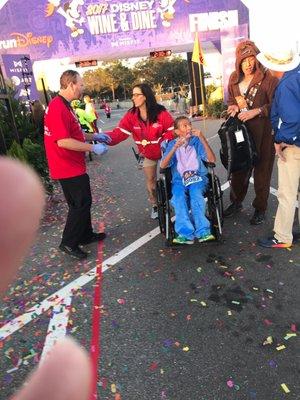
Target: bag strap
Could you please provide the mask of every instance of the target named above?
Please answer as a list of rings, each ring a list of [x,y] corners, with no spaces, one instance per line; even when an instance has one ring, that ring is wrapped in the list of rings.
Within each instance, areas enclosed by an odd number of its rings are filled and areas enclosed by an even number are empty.
[[[250,108],[252,107],[255,97],[262,82],[263,81],[261,81],[256,84],[252,86],[253,87],[247,89],[245,96],[244,96],[247,103]]]

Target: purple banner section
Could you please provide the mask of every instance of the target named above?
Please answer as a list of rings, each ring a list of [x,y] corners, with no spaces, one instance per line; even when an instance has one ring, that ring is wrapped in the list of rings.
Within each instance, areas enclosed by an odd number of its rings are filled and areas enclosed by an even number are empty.
[[[25,52],[29,54],[32,60],[69,57],[74,60],[91,59],[104,59],[123,58],[148,55],[150,51],[161,49],[169,49],[175,52],[192,50],[195,30],[201,32],[201,40],[220,41],[220,29],[247,23],[249,19],[248,10],[241,0],[144,0],[140,1],[96,0],[71,0],[67,2],[59,0],[8,0],[0,11],[0,54],[11,54]]]
[[[15,55],[2,55],[2,59],[5,73],[6,77],[12,81],[14,85],[16,91],[15,98],[19,99],[26,102],[34,100],[39,99],[39,96],[34,78],[32,74],[32,66],[31,61],[28,54],[17,54]]]
[[[231,74],[235,69],[235,50],[238,43],[244,40],[248,39],[248,24],[244,24],[239,26],[221,30],[221,49],[223,57],[223,80],[224,100],[225,104],[228,99],[228,84],[229,78]]]

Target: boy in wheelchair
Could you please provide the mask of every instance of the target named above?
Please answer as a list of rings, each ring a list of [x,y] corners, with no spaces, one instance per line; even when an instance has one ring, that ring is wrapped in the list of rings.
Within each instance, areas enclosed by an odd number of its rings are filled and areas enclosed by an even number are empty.
[[[180,244],[193,244],[195,239],[200,242],[204,242],[216,239],[211,231],[210,223],[205,214],[206,208],[204,197],[205,192],[208,184],[207,171],[203,161],[214,163],[216,159],[214,154],[206,139],[200,130],[193,129],[189,119],[184,116],[180,116],[174,122],[174,130],[177,138],[170,141],[167,145],[160,166],[163,169],[170,167],[172,176],[172,196],[171,203],[175,211],[175,231],[177,236],[173,239],[173,243]]]

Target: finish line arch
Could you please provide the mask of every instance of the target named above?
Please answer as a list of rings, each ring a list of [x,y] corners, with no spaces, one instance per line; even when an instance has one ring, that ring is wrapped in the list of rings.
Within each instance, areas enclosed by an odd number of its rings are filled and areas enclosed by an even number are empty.
[[[95,59],[106,60],[146,56],[152,51],[169,49],[175,52],[184,52],[193,50],[194,32],[200,32],[201,42],[210,41],[220,50],[221,31],[249,23],[248,9],[241,0],[212,0],[208,1],[196,0],[147,0],[135,1],[113,0],[102,1],[90,0],[72,0],[67,3],[63,0],[28,0],[24,3],[17,0],[1,0],[0,5],[0,22],[1,26],[0,41],[0,55],[9,54],[28,54],[32,61],[64,58],[68,57],[71,62],[83,60]]]

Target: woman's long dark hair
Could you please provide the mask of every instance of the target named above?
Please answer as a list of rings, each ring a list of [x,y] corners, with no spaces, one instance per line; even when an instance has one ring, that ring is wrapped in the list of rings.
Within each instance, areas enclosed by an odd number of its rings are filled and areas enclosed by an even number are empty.
[[[146,98],[146,102],[147,118],[150,123],[153,123],[157,121],[157,118],[160,112],[166,110],[166,108],[162,105],[157,103],[155,96],[150,86],[146,83],[141,83],[133,86],[133,88],[140,88],[141,91]],[[137,109],[135,106],[130,109],[131,112],[135,113]]]

